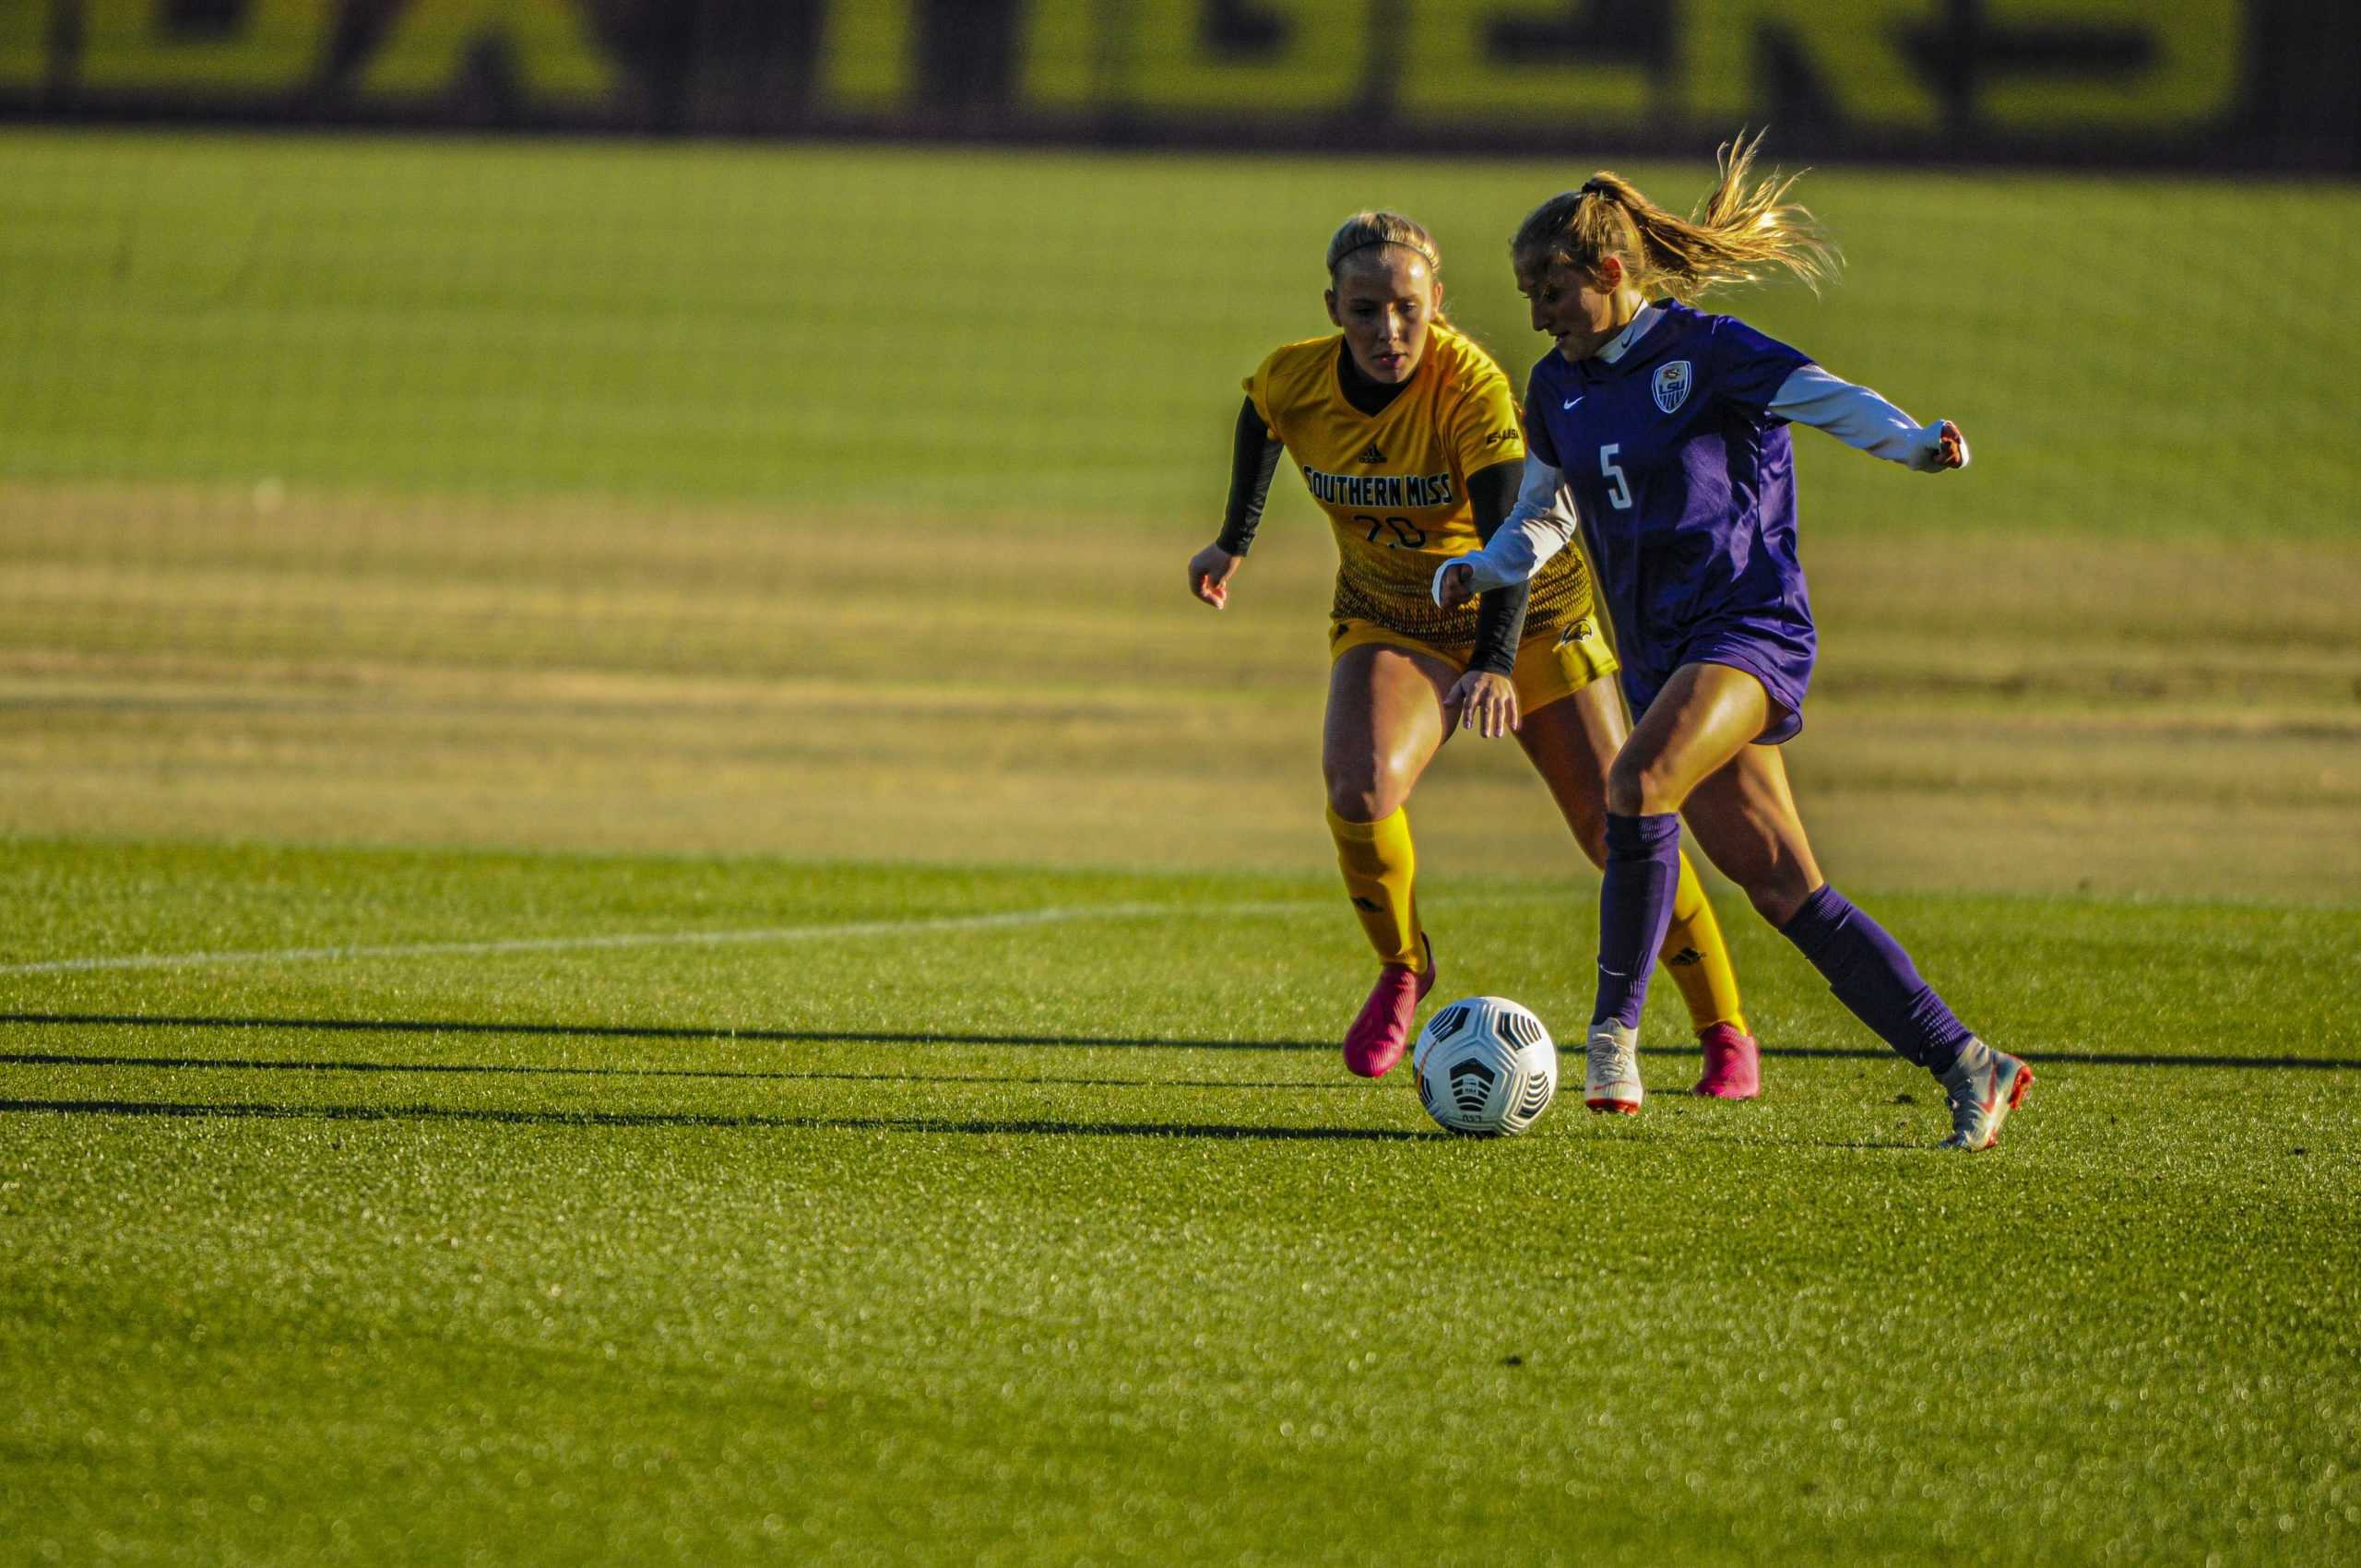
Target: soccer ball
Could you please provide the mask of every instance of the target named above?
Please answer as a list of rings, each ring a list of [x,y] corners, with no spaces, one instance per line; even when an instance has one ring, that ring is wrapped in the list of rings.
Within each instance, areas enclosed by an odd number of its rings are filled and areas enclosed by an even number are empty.
[[[1421,1100],[1430,1116],[1448,1131],[1473,1135],[1509,1135],[1523,1133],[1547,1110],[1556,1093],[1559,1067],[1557,1049],[1537,1016],[1517,1003],[1500,997],[1481,996],[1453,1002],[1433,1014],[1413,1048],[1413,1068]]]

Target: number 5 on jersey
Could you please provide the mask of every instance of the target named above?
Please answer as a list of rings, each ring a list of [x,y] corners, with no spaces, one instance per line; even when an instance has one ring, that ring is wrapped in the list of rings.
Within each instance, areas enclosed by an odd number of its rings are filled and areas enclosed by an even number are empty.
[[[1612,459],[1619,450],[1620,443],[1603,445],[1599,449],[1599,458],[1602,474],[1609,481],[1608,498],[1615,509],[1627,510],[1631,507],[1631,498],[1623,471]]]

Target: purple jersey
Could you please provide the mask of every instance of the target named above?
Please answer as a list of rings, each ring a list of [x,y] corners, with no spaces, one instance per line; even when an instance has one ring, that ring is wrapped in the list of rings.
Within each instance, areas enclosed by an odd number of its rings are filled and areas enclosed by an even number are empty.
[[[1667,300],[1657,319],[1612,362],[1597,356],[1570,364],[1554,352],[1535,365],[1527,387],[1525,420],[1530,454],[1560,470],[1572,493],[1596,576],[1600,603],[1613,621],[1628,697],[1638,715],[1676,669],[1697,660],[1735,665],[1761,678],[1778,709],[1762,741],[1784,741],[1797,731],[1817,642],[1797,549],[1792,451],[1786,420],[1768,412],[1774,396],[1809,357],[1730,316],[1705,314]]]

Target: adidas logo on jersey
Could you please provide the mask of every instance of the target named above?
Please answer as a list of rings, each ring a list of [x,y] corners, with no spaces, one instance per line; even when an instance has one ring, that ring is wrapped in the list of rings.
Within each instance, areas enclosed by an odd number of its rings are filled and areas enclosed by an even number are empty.
[[[1387,459],[1373,441],[1358,458],[1358,462],[1364,465],[1382,465]]]

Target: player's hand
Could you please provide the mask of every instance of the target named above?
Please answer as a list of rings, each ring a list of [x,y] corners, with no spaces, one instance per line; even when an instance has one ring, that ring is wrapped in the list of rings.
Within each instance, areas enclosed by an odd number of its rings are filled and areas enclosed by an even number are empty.
[[[1201,600],[1217,610],[1226,608],[1229,580],[1237,569],[1241,558],[1224,550],[1216,543],[1205,547],[1192,557],[1188,566],[1188,579],[1192,593]]]
[[[1440,590],[1442,607],[1447,610],[1460,608],[1477,598],[1473,585],[1474,568],[1462,563],[1454,563],[1443,568]]]
[[[1476,732],[1482,738],[1494,740],[1519,729],[1522,720],[1514,687],[1508,677],[1496,673],[1471,670],[1461,676],[1445,700],[1446,722]]]
[[[1941,469],[1952,469],[1965,468],[1969,460],[1969,449],[1963,434],[1954,422],[1945,420],[1938,426],[1939,459]]]

